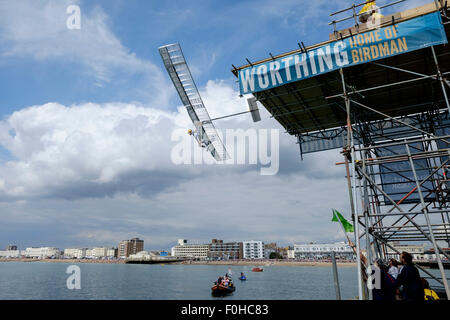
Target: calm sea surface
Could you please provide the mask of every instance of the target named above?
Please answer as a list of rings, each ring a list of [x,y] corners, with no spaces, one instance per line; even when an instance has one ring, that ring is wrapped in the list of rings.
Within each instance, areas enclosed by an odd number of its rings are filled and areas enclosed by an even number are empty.
[[[212,298],[210,288],[219,275],[224,275],[228,270],[228,266],[196,265],[136,265],[114,264],[78,264],[81,270],[81,290],[68,290],[66,284],[66,280],[70,275],[65,272],[70,264],[62,263],[27,262],[2,262],[0,266],[0,299],[160,299],[164,300],[211,299],[259,299],[278,300],[301,299],[335,299],[335,292],[331,267],[264,266],[264,271],[259,273],[251,272],[252,266],[231,266],[236,285],[236,290],[233,295],[222,298]],[[340,267],[338,271],[341,285],[341,294],[343,299],[352,299],[357,295],[356,282],[356,267]],[[237,279],[241,271],[247,275],[247,281],[242,282]]]
[[[0,267],[0,300],[9,299],[125,299],[139,300],[143,299],[178,300],[236,299],[299,300],[331,300],[336,298],[331,267],[264,266],[264,271],[259,273],[251,272],[252,266],[231,266],[236,285],[236,290],[233,295],[222,298],[212,298],[210,288],[219,275],[224,275],[228,270],[228,266],[204,265],[157,265],[93,264],[86,263],[78,264],[81,270],[81,290],[68,290],[66,283],[69,276],[66,271],[70,263],[20,262],[1,262]],[[338,267],[342,299],[354,299],[357,295],[356,267]],[[237,280],[241,271],[247,275],[247,282]],[[439,274],[439,270],[428,270],[434,274]],[[445,271],[450,278],[450,270]]]

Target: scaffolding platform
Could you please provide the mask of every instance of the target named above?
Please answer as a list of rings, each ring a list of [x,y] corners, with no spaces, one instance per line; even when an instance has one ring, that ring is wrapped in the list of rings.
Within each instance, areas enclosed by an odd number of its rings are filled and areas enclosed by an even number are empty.
[[[378,258],[388,258],[388,252],[398,252],[394,243],[425,243],[436,252],[434,264],[440,269],[438,275],[423,267],[423,262],[417,264],[432,287],[450,297],[450,290],[444,268],[450,261],[449,252],[441,248],[450,246],[449,186],[450,150],[450,103],[448,97],[450,93],[450,51],[446,41],[450,35],[450,12],[445,1],[435,1],[426,5],[385,16],[374,23],[359,23],[358,4],[331,16],[351,11],[352,16],[329,22],[333,29],[328,41],[307,47],[302,43],[297,50],[255,62],[233,68],[232,72],[239,80],[241,95],[252,94],[290,134],[297,138],[301,155],[333,149],[342,149],[343,161],[337,164],[345,167],[350,198],[351,213],[355,227],[355,251],[358,263],[359,298],[371,299],[371,291],[364,285],[365,271]],[[354,19],[355,26],[338,31],[339,22]],[[397,1],[384,6],[394,5],[405,1]],[[360,256],[365,248],[365,257]]]

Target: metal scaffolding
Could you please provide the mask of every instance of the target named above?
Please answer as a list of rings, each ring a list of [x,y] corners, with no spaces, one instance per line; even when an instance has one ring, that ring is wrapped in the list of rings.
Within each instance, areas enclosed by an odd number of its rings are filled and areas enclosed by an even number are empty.
[[[414,75],[408,82],[413,82],[431,78],[440,85],[442,97],[434,96],[428,105],[436,107],[424,112],[403,117],[394,117],[378,110],[377,106],[369,106],[358,94],[389,89],[395,94],[396,87],[407,83],[403,81],[359,89],[358,84],[346,81],[344,68],[340,70],[342,86],[342,93],[327,97],[327,99],[341,99],[345,102],[347,117],[346,142],[343,146],[344,164],[347,171],[351,210],[354,223],[358,269],[359,299],[372,297],[370,291],[364,292],[365,287],[362,282],[368,275],[363,274],[361,266],[361,249],[360,240],[364,238],[366,255],[369,265],[379,258],[387,258],[389,249],[399,253],[392,243],[409,243],[415,241],[429,244],[434,250],[440,275],[436,275],[416,264],[433,282],[433,288],[444,291],[449,300],[450,294],[448,280],[444,268],[444,261],[450,260],[449,252],[440,247],[439,242],[450,246],[450,230],[448,170],[450,159],[450,131],[447,125],[449,117],[450,105],[447,94],[450,83],[445,77],[449,72],[442,73],[435,48],[431,46],[430,53],[434,60],[435,74],[428,75],[375,62],[377,66]],[[374,125],[356,118],[364,112],[379,114],[383,119]],[[379,130],[381,123],[394,123],[398,124],[390,132]],[[443,22],[447,23],[447,7],[442,12]],[[298,135],[300,145],[305,137]],[[342,131],[335,136],[344,136]],[[415,122],[405,120],[415,119]],[[438,100],[443,101],[439,106]]]
[[[388,259],[391,251],[400,254],[397,244],[423,243],[429,245],[435,252],[439,274],[434,273],[417,263],[431,287],[450,298],[449,283],[444,268],[450,259],[450,252],[442,247],[450,247],[450,177],[450,102],[448,97],[450,88],[450,51],[447,44],[431,45],[417,50],[332,71],[297,81],[253,92],[254,96],[289,133],[297,138],[301,155],[333,149],[342,149],[344,161],[337,164],[345,166],[350,205],[354,227],[359,299],[371,299],[372,295],[365,282],[369,275],[371,265],[379,258]],[[383,26],[394,26],[399,22],[433,13],[441,17],[442,27],[448,37],[450,33],[450,17],[446,2],[434,0],[434,3],[385,17],[382,21]],[[334,28],[329,41],[341,40],[368,31],[367,27],[359,25],[355,8],[363,4],[359,4],[331,15],[351,10],[353,15],[330,23]],[[273,60],[292,54],[305,54],[323,43],[294,51],[274,58],[271,54]],[[354,19],[355,26],[346,30],[337,31],[337,23]],[[265,59],[233,70],[236,76],[243,69],[257,66],[271,60]],[[385,7],[404,2],[396,0]]]

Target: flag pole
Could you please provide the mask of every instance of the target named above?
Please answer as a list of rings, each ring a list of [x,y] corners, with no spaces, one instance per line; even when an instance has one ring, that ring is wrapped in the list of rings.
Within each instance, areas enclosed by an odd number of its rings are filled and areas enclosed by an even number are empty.
[[[357,251],[356,246],[351,240],[347,234],[341,220],[337,214],[336,215],[337,219],[342,229],[347,240],[355,255],[357,255]],[[366,270],[367,261],[364,255],[360,254],[360,259],[361,259],[360,263]],[[336,209],[332,209],[333,214],[333,218],[334,217]]]

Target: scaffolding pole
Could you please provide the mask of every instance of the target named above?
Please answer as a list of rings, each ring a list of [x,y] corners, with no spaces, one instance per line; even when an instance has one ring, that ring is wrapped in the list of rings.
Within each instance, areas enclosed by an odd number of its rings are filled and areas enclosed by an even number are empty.
[[[348,132],[347,137],[347,146],[345,151],[344,149],[344,155],[347,171],[347,176],[349,188],[350,202],[351,204],[352,216],[355,228],[354,227],[355,237],[356,251],[357,267],[358,289],[358,296],[359,300],[363,300],[363,290],[361,260],[360,246],[359,233],[359,221],[358,216],[356,212],[357,203],[356,202],[356,194],[355,177],[356,173],[355,162],[355,157],[354,144],[350,114],[350,100],[347,95],[346,91],[346,87],[343,70],[341,67],[340,72],[346,106],[347,116],[347,128]],[[352,174],[352,182],[350,179],[350,174],[348,166],[348,162],[349,152],[351,152]]]

